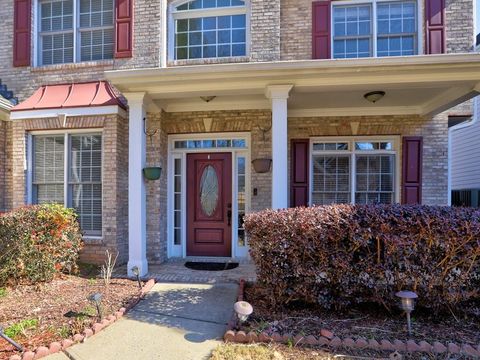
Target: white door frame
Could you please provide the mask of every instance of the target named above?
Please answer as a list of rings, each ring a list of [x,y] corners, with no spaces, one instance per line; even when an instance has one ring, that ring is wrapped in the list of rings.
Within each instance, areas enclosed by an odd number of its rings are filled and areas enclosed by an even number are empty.
[[[219,152],[232,154],[232,252],[231,257],[236,258],[248,257],[248,245],[242,246],[238,246],[238,168],[237,158],[240,157],[245,157],[245,213],[249,212],[251,204],[251,138],[250,133],[245,132],[237,133],[209,133],[187,134],[177,134],[168,136],[167,192],[167,258],[178,257],[186,258],[186,247],[187,201],[186,196],[187,188],[186,179],[187,167],[186,162],[187,154],[192,153],[212,153]],[[174,245],[174,171],[175,159],[180,159],[182,164],[181,175],[181,245]],[[175,149],[174,145],[176,141],[188,141],[191,140],[245,140],[247,146],[240,148],[236,147],[206,148],[189,148]]]

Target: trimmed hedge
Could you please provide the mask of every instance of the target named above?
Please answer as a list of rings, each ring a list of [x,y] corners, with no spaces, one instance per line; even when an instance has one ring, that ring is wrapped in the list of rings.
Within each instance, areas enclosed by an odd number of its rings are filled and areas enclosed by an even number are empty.
[[[461,208],[397,205],[333,205],[329,206],[285,209],[277,211],[269,210],[247,215],[245,219],[245,227],[249,237],[251,255],[257,267],[258,281],[264,284],[271,294],[273,305],[284,305],[296,301],[315,303],[324,308],[344,308],[352,304],[372,302],[389,307],[396,305],[395,292],[402,289],[416,291],[419,296],[419,305],[437,311],[442,311],[472,300],[479,300],[480,282],[480,211],[470,208]]]
[[[20,208],[14,211],[0,215],[0,286],[8,284],[12,285],[20,283],[33,283],[51,281],[58,272],[74,272],[78,269],[76,264],[82,244],[82,235],[74,211],[58,205],[34,205]]]

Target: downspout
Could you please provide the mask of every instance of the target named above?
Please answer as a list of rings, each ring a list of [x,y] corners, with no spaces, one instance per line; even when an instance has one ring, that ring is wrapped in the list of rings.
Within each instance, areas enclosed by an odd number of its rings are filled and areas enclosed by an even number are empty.
[[[473,99],[473,113],[472,120],[455,125],[448,129],[448,184],[447,188],[448,194],[448,206],[451,206],[452,178],[452,141],[453,133],[456,131],[467,128],[475,124],[478,120],[480,116],[480,95]]]

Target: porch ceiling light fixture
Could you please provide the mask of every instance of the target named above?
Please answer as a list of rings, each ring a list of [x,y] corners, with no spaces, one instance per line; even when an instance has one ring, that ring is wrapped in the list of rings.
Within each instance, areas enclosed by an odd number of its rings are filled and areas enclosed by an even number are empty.
[[[272,159],[268,158],[258,158],[260,159],[256,159],[252,160],[252,164],[254,169],[256,173],[266,173],[270,171],[272,166]]]
[[[217,97],[215,96],[200,96],[200,99],[207,103],[208,103],[215,99]]]
[[[418,296],[415,292],[409,291],[400,291],[395,294],[399,299],[400,297],[400,309],[401,309],[406,313],[407,319],[408,334],[410,335],[411,333],[411,320],[410,315],[413,310],[414,310],[415,306],[415,301],[418,297]]]
[[[234,310],[240,323],[244,323],[253,312],[253,308],[251,304],[245,301],[239,301],[234,304]]]
[[[102,320],[103,316],[101,309],[101,304],[102,294],[98,293],[93,293],[95,294],[91,294],[88,298],[88,300],[94,303],[96,307],[97,313],[99,319]]]
[[[372,103],[375,103],[380,100],[385,96],[385,92],[383,91],[374,91],[364,94],[364,98],[368,101]]]
[[[138,284],[138,285],[141,290],[142,286],[140,278],[140,272],[138,267],[137,266],[133,266],[131,270],[132,272],[136,277]]]

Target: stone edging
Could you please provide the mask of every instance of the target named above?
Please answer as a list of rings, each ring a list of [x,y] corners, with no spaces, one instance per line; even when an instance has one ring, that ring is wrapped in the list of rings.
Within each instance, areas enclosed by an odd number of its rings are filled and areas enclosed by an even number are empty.
[[[410,353],[419,352],[440,354],[444,353],[455,354],[461,354],[473,358],[480,358],[480,343],[476,347],[466,344],[461,345],[454,343],[449,343],[446,345],[437,341],[432,344],[425,341],[417,343],[413,340],[404,341],[396,339],[392,342],[385,339],[380,340],[359,338],[355,340],[351,338],[343,338],[335,337],[331,331],[322,328],[318,337],[312,335],[306,336],[290,334],[281,335],[278,333],[269,334],[265,332],[258,334],[254,331],[247,333],[235,330],[236,319],[232,318],[228,325],[227,330],[224,335],[225,342],[244,343],[287,343],[292,342],[296,345],[302,344],[304,345],[323,346],[328,347],[333,349],[337,348],[356,349],[356,350],[367,349],[379,351],[391,351],[406,352]],[[244,297],[245,280],[241,279],[239,285],[239,293],[236,301],[243,301]]]
[[[60,342],[52,342],[48,347],[44,346],[40,346],[35,349],[35,351],[24,351],[21,355],[17,354],[10,357],[9,360],[34,360],[42,358],[52,354],[60,352],[77,343],[84,342],[91,337],[121,318],[142,299],[152,289],[155,284],[155,280],[150,278],[144,285],[141,290],[140,294],[129,301],[126,306],[121,308],[113,314],[106,317],[100,322],[94,323],[90,328],[85,328],[82,334],[78,333],[69,338],[64,339]]]

